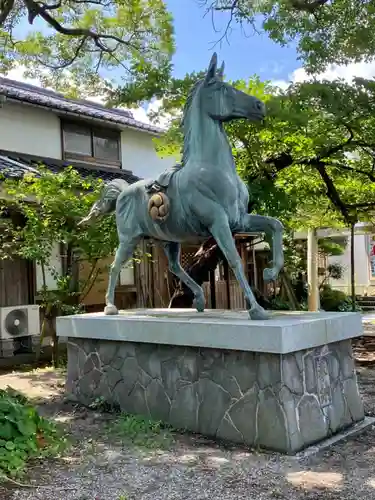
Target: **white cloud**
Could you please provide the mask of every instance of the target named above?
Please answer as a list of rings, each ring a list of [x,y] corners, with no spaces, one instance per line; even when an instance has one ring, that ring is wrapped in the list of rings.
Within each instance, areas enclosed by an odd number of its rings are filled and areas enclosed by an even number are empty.
[[[148,104],[147,109],[141,107],[132,110],[134,118],[140,121],[151,124],[154,123],[150,119],[150,115],[153,113],[158,112],[162,104],[162,100],[156,99]],[[156,125],[162,128],[167,128],[172,118],[170,115],[165,115],[167,116],[160,117]]]
[[[150,112],[159,110],[162,101],[156,100],[155,101],[148,104],[147,108],[143,107],[139,107],[131,110],[133,115],[135,119],[145,123],[151,124],[150,115],[149,117]]]
[[[24,77],[25,68],[22,66],[17,66],[17,67],[8,72],[6,75],[7,78],[25,83],[32,85],[40,86],[40,82],[36,79],[32,78],[28,78]]]
[[[293,71],[291,75],[289,75],[289,81],[283,80],[275,80],[271,83],[283,89],[287,88],[292,83],[299,83],[304,81],[308,81],[314,78],[321,80],[327,80],[331,81],[337,79],[344,79],[346,82],[350,83],[354,77],[358,77],[370,79],[375,77],[375,61],[369,62],[362,62],[349,64],[345,66],[343,65],[330,65],[324,72],[313,75],[308,75],[304,68],[300,67]]]

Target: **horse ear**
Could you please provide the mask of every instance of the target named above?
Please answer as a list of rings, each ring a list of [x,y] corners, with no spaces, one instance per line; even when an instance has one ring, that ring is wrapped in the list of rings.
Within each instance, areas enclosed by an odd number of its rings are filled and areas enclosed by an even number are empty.
[[[212,56],[208,69],[205,80],[207,82],[209,81],[216,76],[217,64],[217,53],[215,52]]]
[[[223,80],[224,74],[225,65],[224,61],[223,61],[220,68],[218,73],[218,77],[222,80]]]

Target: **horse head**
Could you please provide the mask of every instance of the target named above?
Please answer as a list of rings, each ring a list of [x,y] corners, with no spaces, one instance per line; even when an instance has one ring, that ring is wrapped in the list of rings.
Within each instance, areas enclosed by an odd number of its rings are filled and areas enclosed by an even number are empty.
[[[260,121],[264,119],[266,114],[266,109],[264,103],[256,97],[247,94],[235,88],[229,84],[223,81],[224,62],[219,70],[217,70],[217,55],[215,52],[212,57],[205,77],[200,88],[200,93],[201,105],[204,111],[214,120],[222,122],[226,122],[236,119],[245,118],[252,121]]]

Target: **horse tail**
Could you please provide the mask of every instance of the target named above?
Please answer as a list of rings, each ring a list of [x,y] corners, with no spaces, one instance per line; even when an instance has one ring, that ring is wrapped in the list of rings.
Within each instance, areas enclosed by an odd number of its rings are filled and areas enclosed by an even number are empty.
[[[78,224],[81,225],[91,221],[93,219],[103,215],[107,215],[115,211],[116,207],[116,203],[119,196],[125,189],[128,185],[128,183],[122,179],[115,179],[104,185],[104,187],[100,197],[93,205],[88,215],[82,219]]]

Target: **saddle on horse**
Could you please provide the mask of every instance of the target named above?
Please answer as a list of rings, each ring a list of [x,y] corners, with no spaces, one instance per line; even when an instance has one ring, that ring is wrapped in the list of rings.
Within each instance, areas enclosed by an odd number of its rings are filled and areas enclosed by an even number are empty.
[[[146,184],[146,189],[148,193],[152,194],[166,191],[170,183],[170,181],[173,175],[182,168],[183,164],[177,164],[167,169],[163,172],[155,179]]]

